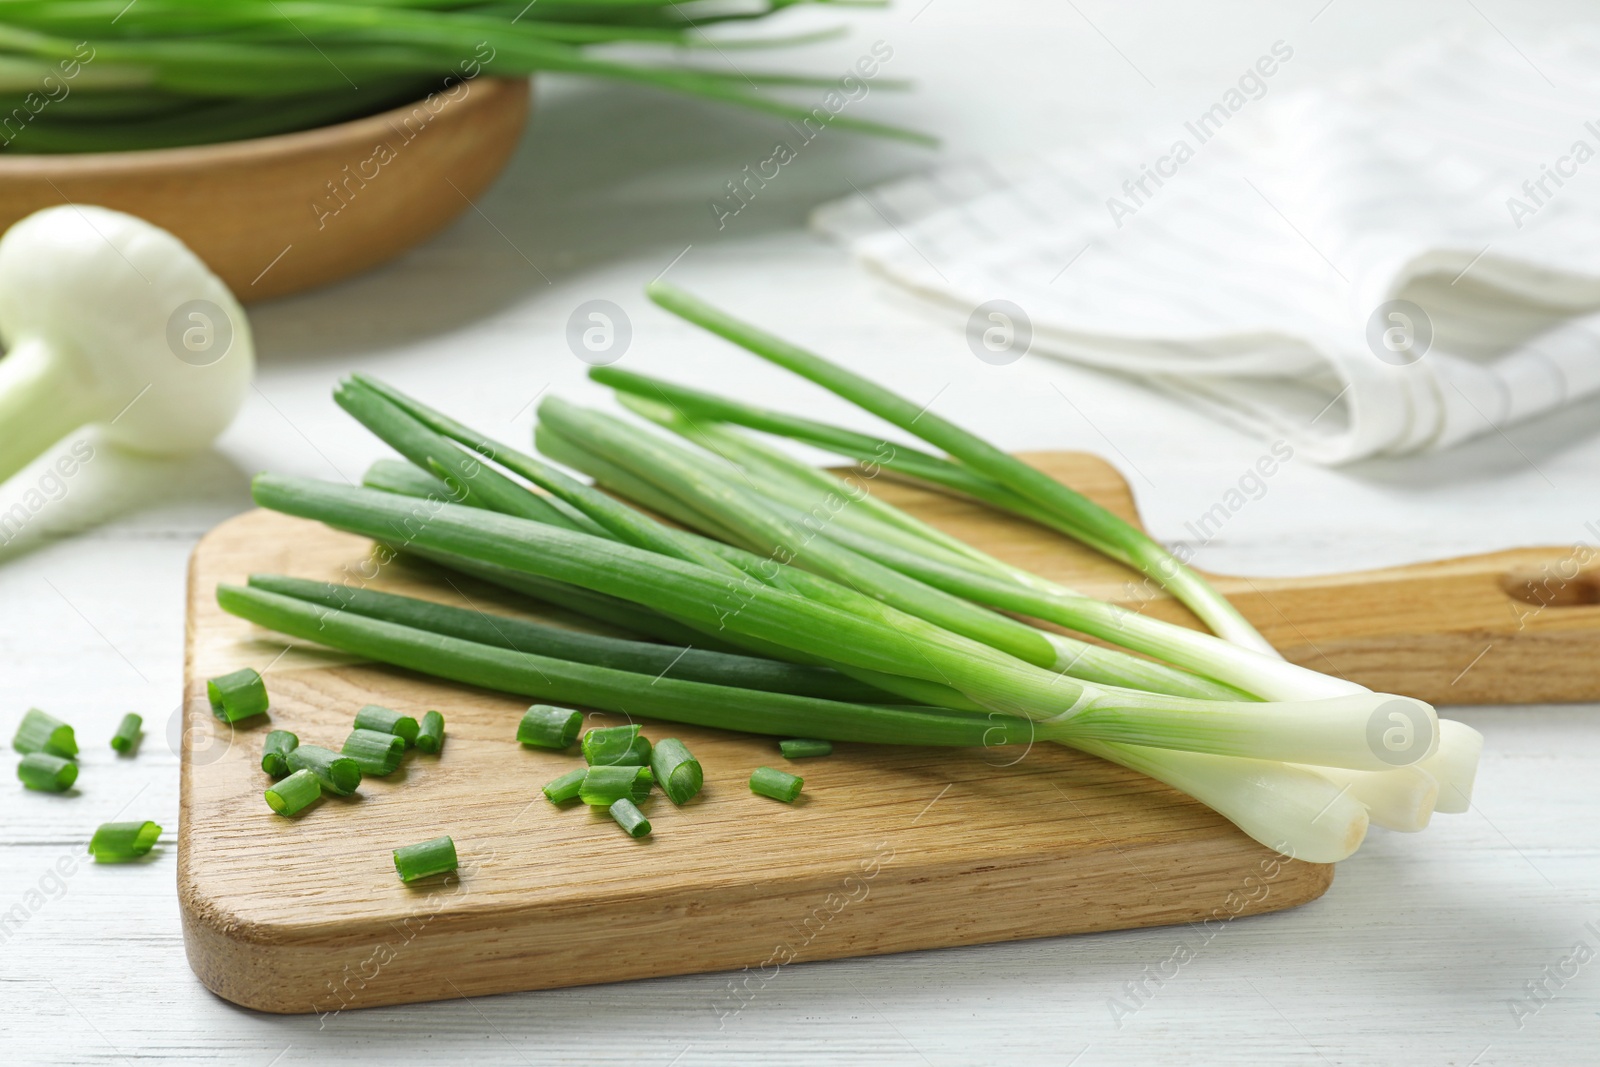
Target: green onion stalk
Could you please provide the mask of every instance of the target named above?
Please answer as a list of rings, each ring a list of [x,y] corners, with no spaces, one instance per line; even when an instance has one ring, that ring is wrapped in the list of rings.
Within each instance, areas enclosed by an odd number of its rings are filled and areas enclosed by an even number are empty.
[[[748,476],[742,482],[798,526],[858,550],[939,587],[989,605],[1070,627],[1229,682],[1264,700],[1306,699],[1367,691],[1364,687],[1085,597],[988,556],[868,495],[865,479],[840,479],[809,467],[728,428],[687,418],[672,408],[623,393],[624,405],[704,446],[724,468],[737,464]],[[1342,773],[1316,769],[1366,803],[1377,826],[1411,832],[1424,828],[1443,793],[1468,798],[1482,738],[1462,723],[1441,723],[1441,750],[1416,768]],[[595,452],[566,446],[566,459],[625,496],[630,483],[594,460]],[[678,506],[671,514],[680,521],[693,525],[696,511]],[[717,477],[719,467],[708,458],[701,460],[701,477]],[[742,484],[723,474],[736,489]]]
[[[1367,744],[1367,725],[1379,706],[1400,702],[1419,725],[1413,761],[1432,753],[1433,714],[1425,704],[1374,694],[1285,703],[1210,701],[1094,686],[1037,667],[904,612],[892,618],[893,626],[760,584],[743,584],[689,563],[530,520],[444,504],[411,536],[436,547],[576,584],[777,643],[784,642],[823,658],[951,686],[990,712],[1032,721],[1043,739],[1192,751],[1272,762],[1302,762],[1364,770],[1386,770],[1389,762]],[[407,501],[380,491],[263,475],[255,483],[256,498],[263,505],[373,537],[391,536],[408,518]],[[585,702],[571,693],[546,693],[549,699]],[[824,734],[787,726],[783,733]],[[833,737],[837,740],[867,740],[857,736]],[[933,713],[949,717],[955,708]]]
[[[594,368],[590,376],[617,389],[624,406],[702,445],[727,469],[744,468],[743,484],[796,521],[816,517],[819,501],[839,498],[842,482],[727,428],[730,423],[798,440],[857,461],[872,473],[881,468],[990,503],[1076,537],[1114,558],[1130,561],[1082,532],[1072,510],[1046,509],[1014,492],[1018,482],[1045,476],[1004,455],[926,413],[912,414],[910,403],[834,365],[741,323],[670,287],[656,284],[649,291],[659,304],[793,370],[965,458],[986,459],[994,480],[955,461],[828,425],[754,407],[617,368]],[[1361,686],[1283,662],[1257,635],[1230,633],[1238,647],[1086,597],[990,557],[867,495],[862,479],[855,479],[849,507],[828,507],[821,534],[939,587],[994,607],[1056,623],[1226,681],[1264,699],[1300,699],[1366,691]],[[1466,810],[1482,738],[1463,724],[1452,722],[1441,733],[1441,749],[1424,761],[1429,769],[1367,773],[1352,787],[1382,800],[1374,808],[1380,825],[1403,830],[1420,829],[1433,809],[1425,778],[1439,777],[1440,810]],[[625,496],[638,480],[551,436],[547,438],[570,462]],[[668,513],[693,526],[696,512],[679,507]],[[716,466],[702,462],[702,473],[716,473]],[[1204,620],[1208,614],[1191,601],[1190,606]],[[1230,610],[1208,586],[1203,591]],[[1384,815],[1403,808],[1410,814]]]
[[[403,452],[409,449],[451,454],[451,441],[466,444],[484,458],[494,459],[599,521],[620,541],[693,561],[706,562],[808,595],[830,597],[836,605],[873,614],[879,610],[876,601],[840,584],[818,581],[791,568],[773,568],[771,558],[667,527],[523,453],[480,437],[459,423],[378,382],[358,377],[340,385],[340,402],[380,436]],[[979,625],[1004,628],[1040,655],[1040,662],[1052,663],[1089,680],[1187,696],[1242,698],[1242,691],[1170,667],[1048,632],[1030,631],[994,617],[980,618]],[[481,502],[466,486],[394,471],[392,462],[379,461],[363,480],[369,485],[409,495]],[[669,513],[686,525],[707,526],[702,517],[676,512],[672,498],[657,495],[642,503]],[[487,476],[475,461],[457,456],[457,468],[473,484]],[[424,441],[418,423],[451,439]],[[841,559],[848,581],[850,565],[871,567],[871,560]],[[717,523],[710,531],[728,541],[736,538]],[[965,613],[968,605],[944,598],[945,606]],[[903,691],[907,685],[871,676],[880,686],[886,684]],[[496,508],[510,514],[525,514],[525,508],[515,505]],[[641,482],[628,484],[635,500]],[[569,461],[583,467],[582,458]],[[1050,644],[1047,652],[1038,642]]]
[[[324,606],[254,587],[223,584],[217,590],[218,603],[230,613],[276,631],[373,660],[466,684],[532,697],[701,726],[788,737],[800,734],[826,740],[956,747],[1029,745],[1049,731],[1018,717],[927,708],[867,705],[744,689],[581,664],[481,644]],[[1351,854],[1367,831],[1365,807],[1320,776],[1280,763],[1150,749],[1112,743],[1080,742],[1075,746],[1168,782],[1225,815],[1261,843],[1310,862],[1331,862]],[[552,800],[571,799],[562,790]]]
[[[1210,670],[1206,661],[1206,644],[1224,654],[1228,662],[1242,662],[1258,673],[1258,677],[1234,678],[1248,685],[1254,685],[1259,696],[1270,697],[1275,689],[1283,689],[1284,693],[1329,694],[1365,693],[1366,689],[1343,680],[1324,677],[1271,657],[1262,656],[1183,629],[1133,616],[1133,621],[1145,629],[1166,630],[1161,636],[1179,642],[1178,646],[1196,654],[1182,657],[1187,664]],[[1391,829],[1415,830],[1426,824],[1437,789],[1430,792],[1426,773],[1412,769],[1391,773],[1378,768],[1372,768],[1354,779],[1349,776],[1338,776],[1335,780],[1356,789],[1359,796],[1370,792],[1384,801],[1374,801],[1379,823]],[[867,519],[866,525],[871,527],[875,516],[869,508],[855,513],[841,501],[838,506],[822,509],[816,505],[806,514],[790,509],[785,513],[793,522],[788,534],[796,534],[803,528],[810,533],[824,537],[845,534],[851,515]],[[1061,624],[1084,626],[1079,618],[1050,611],[1063,602],[1037,603],[1037,593],[1013,589],[1014,596],[1006,599],[1002,585],[999,598],[994,595],[995,585],[990,582],[988,598],[980,588],[975,598],[1038,616],[1048,617]],[[617,442],[602,435],[589,435],[571,453],[578,464],[584,464],[584,459],[602,453],[625,462],[645,456],[654,456],[657,451],[646,448],[606,452],[606,445]],[[942,552],[938,537],[930,537],[930,544],[910,545],[910,553],[888,553],[888,561],[907,569],[907,573],[923,574],[921,567],[931,553]],[[894,541],[898,532],[894,526],[878,525],[868,531],[872,536],[845,537],[846,544],[853,544],[864,552],[871,553]],[[1093,609],[1107,608],[1098,602],[1075,596],[1068,590],[1061,590],[1057,595]],[[982,585],[982,574],[968,574],[968,579],[977,579],[963,584],[952,585],[952,589],[974,595],[973,585]],[[948,561],[955,569],[971,565],[971,560],[953,552]],[[566,426],[572,426],[570,409],[563,407],[553,409]],[[722,490],[738,493],[739,478],[727,478]],[[996,560],[988,560],[995,572],[1004,576],[1009,570]],[[916,520],[901,513],[898,525],[910,528]],[[1171,645],[1152,648],[1146,644],[1146,650],[1171,655]],[[773,485],[771,478],[763,477],[758,484],[746,477],[746,483],[764,487]],[[687,522],[694,522],[693,513],[678,508],[677,515]],[[691,478],[679,484],[691,491],[702,483]],[[728,523],[728,515],[712,508],[705,514],[718,514]],[[589,416],[590,420],[605,427],[603,416]],[[881,514],[887,517],[892,508],[880,503]],[[1023,585],[1038,585],[1042,580],[1027,575],[1031,580]],[[819,517],[819,522],[807,526],[808,520]],[[541,426],[551,426],[548,416]],[[773,468],[761,474],[774,475]],[[1407,814],[1385,814],[1403,810]],[[1023,574],[1019,572],[1010,567],[1010,573]],[[937,575],[930,581],[938,581]]]
[[[1418,702],[1323,676],[1237,642],[1136,616],[1005,564],[871,496],[864,485],[807,467],[727,425],[741,420],[659,403],[635,382],[625,405],[678,435],[671,437],[551,398],[541,405],[535,441],[546,457],[594,478],[586,484],[543,460],[481,435],[383,383],[356,377],[341,384],[337,400],[410,463],[379,462],[360,488],[263,474],[253,485],[257,502],[513,587],[565,590],[677,628],[677,640],[638,630],[629,638],[582,634],[388,594],[268,575],[218,592],[225,609],[281,632],[440,677],[561,703],[792,738],[912,744],[983,745],[1046,741],[1069,745],[1160,779],[1214,808],[1262,843],[1308,860],[1342,859],[1358,846],[1369,824],[1420,830],[1434,810],[1466,810],[1481,737]],[[1028,506],[1071,521],[1131,561],[1139,555],[1108,523],[1034,486]],[[956,431],[932,436],[954,459],[929,455],[929,463],[969,472],[987,455]],[[975,474],[1019,496],[1033,481],[993,462]],[[1107,647],[1036,625],[1037,620],[1107,642]],[[893,416],[899,409],[873,393],[869,409]],[[858,382],[816,375],[861,397]],[[669,527],[638,508],[671,518]]]
[[[600,666],[610,666],[655,676],[670,670],[675,677],[733,685],[738,687],[848,701],[885,701],[890,695],[828,669],[690,647],[596,635],[369,589],[275,575],[252,575],[249,580],[253,587],[371,618],[377,618],[478,643]]]
[[[743,471],[726,461],[731,434],[711,441],[712,453],[697,456],[598,413],[578,414],[563,401],[553,397],[540,406],[539,441],[625,496],[634,481],[645,480],[683,505],[672,509],[675,520],[744,539],[748,548],[765,532],[769,538],[757,551],[772,551],[774,539],[806,539],[806,567],[842,552],[865,556],[904,579],[940,594],[1055,623],[1160,659],[1265,699],[1310,699],[1364,692],[1363,687],[1311,671],[1257,651],[1086,597],[972,550],[960,554],[898,522],[883,521],[877,515],[894,509],[880,502],[877,513],[843,504],[828,506],[827,493],[786,484],[774,465]],[[690,421],[663,415],[670,427],[692,433]],[[616,485],[610,472],[620,467],[634,479]]]
[[[1271,655],[1276,652],[1243,616],[1203,579],[1145,533],[1093,501],[932,412],[851,371],[722,312],[670,284],[656,281],[646,289],[652,300],[673,313],[827,389],[949,454],[957,463],[992,480],[1054,518],[1056,527],[1105,555],[1136,568],[1160,583],[1221,637]]]
[[[1335,679],[1324,679],[1319,675],[1284,663],[1280,660],[1263,657],[1257,657],[1199,634],[1195,634],[1182,628],[1157,623],[1156,627],[1166,627],[1169,636],[1176,640],[1196,639],[1213,644],[1215,653],[1230,654],[1232,659],[1256,660],[1255,668],[1269,672],[1269,679],[1260,688],[1259,696],[1271,696],[1275,686],[1294,696],[1315,696],[1321,694],[1349,692],[1365,692],[1361,687]],[[847,519],[871,512],[877,519],[889,521],[873,532],[880,535],[895,533],[889,526],[897,525],[916,532],[947,549],[954,549],[957,556],[965,556],[967,564],[977,560],[1013,578],[1028,579],[1022,584],[1037,587],[1046,583],[1014,568],[1010,568],[942,534],[885,504],[878,504],[876,508],[861,508],[847,510],[841,513]],[[400,402],[407,405],[409,410],[428,423],[462,441],[472,443],[488,456],[493,457],[493,450],[483,448],[483,442],[474,440],[470,432],[464,433],[462,427],[419,404],[400,397]],[[796,464],[769,450],[766,459],[779,465],[788,464],[788,473],[803,482],[808,475],[813,483],[820,478],[824,483],[832,481],[830,476]],[[664,510],[678,520],[693,525],[696,521],[696,515],[678,507],[676,502],[657,493],[648,500],[651,507]],[[638,487],[650,485],[642,479],[636,479],[626,487],[631,495],[638,495]],[[1374,782],[1387,778],[1399,778],[1403,775],[1374,773],[1370,776]],[[542,448],[546,441],[547,424],[541,424],[540,430]],[[747,478],[745,482],[765,486],[773,479],[768,477],[756,482]],[[1122,613],[1127,619],[1136,623],[1149,621],[1127,613]],[[1182,694],[1183,690],[1166,689],[1146,683],[1146,687],[1160,691],[1174,691]],[[1101,607],[1097,601],[1083,600],[1086,605]],[[1274,672],[1289,677],[1273,679],[1270,675]],[[698,513],[698,517],[704,525],[704,513]],[[544,451],[553,455],[553,449],[546,447]],[[723,546],[719,550],[724,552],[728,550]],[[390,395],[400,396],[391,390]],[[581,460],[576,465],[583,468]],[[1470,777],[1466,784],[1470,789]],[[592,451],[587,457],[593,459]],[[1068,622],[1072,620],[1056,620]]]
[[[1051,635],[1044,635],[1036,630],[1031,630],[1013,622],[1011,626],[1018,637],[1025,646],[1030,637],[1035,639],[1034,653],[1038,653],[1038,662],[1051,662],[1059,655],[1039,638],[1051,637]],[[871,614],[882,614],[882,611],[875,602],[854,592],[835,585],[834,589],[837,590],[838,596],[835,600],[846,600],[845,606]],[[854,585],[860,585],[864,582],[876,581],[882,583],[883,579],[882,574],[864,574],[858,573],[852,574],[846,569],[845,578]],[[909,597],[917,597],[917,595],[932,595],[939,598],[938,590],[910,589]],[[341,403],[345,403],[350,410],[360,410],[360,405],[347,398],[341,398]],[[965,608],[965,601],[953,600],[947,597],[943,599],[956,608]],[[393,443],[400,439],[390,429],[390,435],[386,439]],[[353,382],[340,391],[342,395],[346,389],[358,389],[358,385]],[[990,616],[990,622],[1004,622],[997,616]],[[498,457],[506,460],[506,455],[502,450]],[[507,509],[512,514],[517,514],[519,509]],[[1150,665],[1150,670],[1163,669],[1155,665]],[[813,588],[817,585],[827,585],[825,581],[820,584],[813,583]],[[1218,693],[1208,693],[1208,696],[1218,696]],[[915,582],[907,582],[907,585],[915,585]],[[580,502],[585,502],[580,498],[575,498]],[[851,562],[846,557],[846,565]],[[894,577],[899,577],[898,574],[890,574]],[[607,502],[614,507],[614,502]],[[1130,656],[1130,662],[1143,662],[1141,661],[1132,661]],[[484,451],[491,451],[486,447]],[[977,637],[982,637],[981,632]],[[368,419],[372,414],[368,413]],[[1006,627],[1000,627],[1003,631]]]
[[[420,405],[396,393],[383,394],[381,384],[355,379],[342,383],[336,396],[341,404],[383,439],[438,476],[430,483],[441,488],[420,493],[432,505],[453,500],[525,517],[547,518],[555,511],[542,501],[543,515],[512,497],[518,490],[512,482],[413,418],[400,404]],[[709,564],[710,568],[740,579],[766,561],[732,557],[739,566],[728,566],[715,555],[735,551],[726,546],[703,541],[713,554],[702,553],[700,541],[687,539],[530,457],[492,442],[476,439],[467,429],[438,416],[454,435],[474,440],[475,447],[583,506],[573,514],[601,536],[618,536],[587,516],[623,532],[629,543],[638,543],[676,557]],[[653,617],[702,637],[672,638],[681,643],[724,648],[729,637],[738,648],[777,658],[832,667],[854,678],[912,699],[924,699],[936,688],[942,697],[954,696],[953,691],[921,682],[810,657],[748,635],[735,636],[693,620],[652,612]],[[404,547],[516,588],[518,579],[549,582],[493,563],[441,552],[409,540]],[[579,522],[565,521],[562,528],[584,529]],[[389,491],[409,491],[408,486],[388,485]],[[577,588],[568,583],[555,582],[559,589]],[[412,523],[426,521],[427,509]],[[607,597],[607,604],[626,602]],[[593,591],[578,590],[589,597]]]
[[[736,7],[683,4],[669,0],[514,0],[137,0],[16,0],[0,5],[0,114],[20,117],[3,134],[4,151],[64,153],[159,148],[257,137],[343,121],[438,94],[451,102],[470,90],[464,83],[481,74],[514,78],[550,71],[609,79],[736,105],[809,126],[827,125],[927,145],[927,135],[839,112],[830,97],[858,90],[854,81],[698,63],[692,57],[743,49],[802,45],[839,36],[842,26],[802,33],[750,35],[739,28],[805,2],[837,8],[857,5],[818,0],[760,0]],[[893,53],[880,41],[864,57],[876,88],[904,87],[876,72]],[[673,50],[677,63],[640,62],[638,49]],[[769,90],[800,90],[820,99],[810,103],[779,99]]]
[[[590,376],[636,398],[634,408],[680,432],[715,433],[717,422],[728,422],[799,440],[857,461],[958,493],[1035,520],[1142,571],[1173,594],[1222,637],[1261,658],[1209,648],[1194,635],[1090,599],[965,549],[966,576],[928,557],[933,552],[898,552],[883,543],[889,524],[915,530],[903,520],[878,524],[875,542],[852,537],[842,528],[830,535],[947,591],[959,592],[985,604],[1054,622],[1228,681],[1265,698],[1287,699],[1361,691],[1363,687],[1284,664],[1267,642],[1210,585],[1136,528],[1013,457],[850,371],[740,321],[667,284],[656,282],[646,289],[653,300],[670,311],[816,383],[949,453],[948,458],[817,422],[767,411],[616,368],[594,368]],[[1453,806],[1467,804],[1482,738],[1469,728],[1457,723],[1443,733],[1443,749],[1429,757],[1430,774],[1441,774],[1440,792]],[[1363,783],[1366,787],[1417,799],[1413,816],[1380,822],[1393,829],[1418,829],[1428,815],[1427,790],[1410,786],[1408,775],[1389,774]],[[1026,596],[973,580],[975,562],[1037,595]],[[569,461],[584,469],[582,454],[568,450]],[[759,454],[770,469],[775,452]],[[949,539],[924,538],[947,549]],[[673,411],[669,419],[661,416],[662,403]]]

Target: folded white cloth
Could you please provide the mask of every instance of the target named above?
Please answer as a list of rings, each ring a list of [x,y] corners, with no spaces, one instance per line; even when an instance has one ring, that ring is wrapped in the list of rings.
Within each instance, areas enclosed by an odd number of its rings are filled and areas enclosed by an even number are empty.
[[[1132,143],[1064,147],[1041,156],[947,168],[819,208],[813,226],[848,245],[864,265],[969,323],[969,337],[990,321],[978,305],[1002,299],[1019,307],[1032,325],[1031,350],[1140,377],[1251,431],[1288,439],[1307,457],[1328,464],[1443,447],[1548,411],[1600,390],[1600,100],[1600,31],[1577,30],[1519,51],[1499,36],[1459,36],[1405,49],[1384,67],[1321,89],[1274,95],[1272,76],[1242,77],[1206,112]],[[1257,69],[1280,75],[1293,50],[1279,41]]]

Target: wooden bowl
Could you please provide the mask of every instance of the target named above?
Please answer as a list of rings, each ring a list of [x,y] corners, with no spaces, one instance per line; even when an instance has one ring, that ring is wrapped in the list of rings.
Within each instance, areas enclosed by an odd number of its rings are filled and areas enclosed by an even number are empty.
[[[336,125],[270,137],[194,147],[110,153],[0,157],[0,231],[34,211],[66,201],[104,206],[137,215],[169,230],[190,245],[245,303],[292,293],[347,277],[382,263],[440,230],[465,210],[502,170],[518,142],[529,108],[531,83],[526,79],[479,78],[393,110]]]

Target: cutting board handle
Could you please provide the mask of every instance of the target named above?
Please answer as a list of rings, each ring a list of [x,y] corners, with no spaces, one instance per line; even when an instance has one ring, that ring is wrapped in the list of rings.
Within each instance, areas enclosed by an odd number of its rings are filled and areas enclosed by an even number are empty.
[[[1526,548],[1365,571],[1296,578],[1258,578],[1216,574],[1207,576],[1289,660],[1384,691],[1402,693],[1437,704],[1516,704],[1600,701],[1600,550],[1582,542],[1572,546]],[[1035,536],[1023,536],[1024,520],[1000,520],[964,501],[930,504],[917,491],[894,486],[895,500],[917,499],[919,512],[958,535],[983,523],[984,540],[994,554],[1080,590],[1171,621],[1200,625],[1184,608],[1128,570],[1062,538],[1044,549]],[[1142,528],[1129,482],[1105,460],[1092,454],[1045,452],[1021,456]]]

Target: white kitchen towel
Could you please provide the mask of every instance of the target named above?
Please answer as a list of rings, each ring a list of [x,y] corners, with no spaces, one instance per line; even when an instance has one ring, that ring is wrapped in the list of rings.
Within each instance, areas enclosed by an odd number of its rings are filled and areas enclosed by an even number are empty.
[[[1498,36],[1457,36],[1411,47],[1383,67],[1320,90],[1273,93],[1293,59],[1293,46],[1278,41],[1202,112],[1132,142],[1061,146],[1030,157],[952,167],[865,192],[816,211],[813,226],[847,245],[866,266],[966,323],[975,354],[997,363],[1028,349],[1138,377],[1250,431],[1288,439],[1307,457],[1329,464],[1438,448],[1547,412],[1600,389],[1600,30],[1575,31],[1519,50]]]

